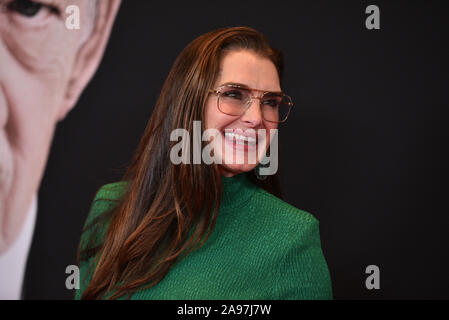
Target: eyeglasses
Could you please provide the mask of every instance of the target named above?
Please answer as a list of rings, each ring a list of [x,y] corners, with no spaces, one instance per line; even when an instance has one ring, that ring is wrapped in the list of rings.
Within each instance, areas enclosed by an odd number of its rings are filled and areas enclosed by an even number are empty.
[[[253,99],[259,99],[263,119],[270,122],[281,123],[286,121],[293,105],[291,98],[287,95],[281,92],[272,92],[261,90],[244,87],[236,84],[225,84],[214,90],[210,90],[210,93],[217,93],[217,107],[222,113],[234,116],[240,116],[245,113],[248,108],[252,103]],[[263,92],[260,97],[253,95],[253,92]]]

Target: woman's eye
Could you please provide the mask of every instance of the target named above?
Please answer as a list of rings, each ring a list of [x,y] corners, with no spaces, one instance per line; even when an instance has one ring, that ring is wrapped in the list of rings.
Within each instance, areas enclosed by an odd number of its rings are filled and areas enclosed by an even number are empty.
[[[241,100],[243,97],[243,93],[238,90],[230,90],[223,93],[223,96],[227,98],[231,98]]]
[[[12,0],[7,6],[8,10],[12,11],[29,18],[36,16],[42,9],[47,9],[51,11],[53,13],[58,13],[58,11],[55,7],[43,5],[43,4],[35,1],[27,0]]]
[[[263,105],[266,105],[274,108],[278,106],[279,102],[278,100],[274,99],[265,99],[267,100],[263,100]]]

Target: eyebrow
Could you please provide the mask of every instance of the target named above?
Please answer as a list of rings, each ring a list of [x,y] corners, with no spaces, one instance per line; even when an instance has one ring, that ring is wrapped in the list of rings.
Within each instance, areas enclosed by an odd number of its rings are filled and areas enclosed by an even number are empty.
[[[247,85],[242,83],[232,82],[227,82],[222,84],[219,86],[231,85],[241,87],[246,89],[250,89],[255,90],[262,92],[279,93],[284,93],[281,91],[276,91],[266,90],[256,89],[252,88]]]
[[[241,83],[233,82],[225,82],[227,83],[220,84],[220,86],[229,85],[233,85],[245,88],[248,88],[249,90],[249,86],[245,84]]]

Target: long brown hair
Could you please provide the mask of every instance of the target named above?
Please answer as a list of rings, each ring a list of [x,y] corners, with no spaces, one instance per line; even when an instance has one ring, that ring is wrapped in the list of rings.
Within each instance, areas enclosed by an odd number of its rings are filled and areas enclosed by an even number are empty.
[[[109,224],[104,241],[95,247],[96,232],[92,232],[86,247],[79,247],[79,261],[86,261],[93,257],[91,265],[97,263],[90,282],[82,296],[83,300],[103,298],[114,299],[126,295],[130,296],[138,290],[156,285],[166,274],[172,266],[190,252],[205,243],[214,227],[222,195],[221,177],[217,165],[195,164],[184,164],[174,165],[169,158],[170,148],[176,142],[170,142],[170,132],[177,128],[185,128],[192,138],[193,121],[203,119],[206,100],[217,79],[222,58],[230,50],[250,50],[271,60],[277,68],[280,80],[282,77],[283,63],[281,53],[271,47],[261,33],[249,27],[222,28],[205,34],[192,41],[178,56],[164,84],[150,119],[131,163],[122,180],[127,182],[125,194],[119,199],[113,209],[103,214],[103,219],[96,219],[82,231],[101,230],[106,220]],[[252,173],[247,173],[252,181],[271,193],[280,196],[277,174],[262,181],[255,178]]]

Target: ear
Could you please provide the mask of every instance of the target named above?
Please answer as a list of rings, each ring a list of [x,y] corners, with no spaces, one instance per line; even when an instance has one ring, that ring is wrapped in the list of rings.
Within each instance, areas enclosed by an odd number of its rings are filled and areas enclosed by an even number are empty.
[[[119,8],[121,0],[110,0],[106,1],[98,1],[97,16],[95,24],[89,37],[79,50],[74,63],[71,75],[61,107],[59,111],[58,120],[62,120],[74,106],[78,100],[82,92],[89,82],[97,69],[102,58],[111,32],[113,24]]]

